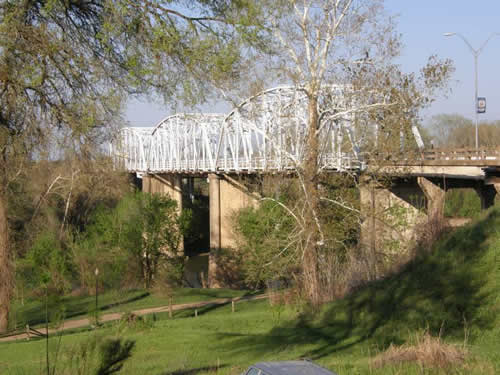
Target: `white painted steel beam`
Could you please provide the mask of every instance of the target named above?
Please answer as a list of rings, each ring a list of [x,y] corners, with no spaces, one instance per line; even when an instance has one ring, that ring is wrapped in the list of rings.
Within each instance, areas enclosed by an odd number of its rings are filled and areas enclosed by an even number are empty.
[[[306,94],[303,90],[292,87],[277,87],[262,92],[247,99],[226,115],[222,114],[183,113],[169,116],[152,128],[123,128],[118,138],[110,147],[115,163],[131,172],[150,173],[198,173],[231,172],[260,173],[293,170],[300,167],[306,154],[307,124],[308,115]],[[352,113],[340,116],[339,113],[349,113],[345,98],[346,88],[342,86],[330,86],[324,89],[324,94],[328,101],[324,100],[321,105],[329,105],[329,108],[318,108],[324,115],[318,128],[320,145],[319,165],[321,169],[340,171],[359,169],[363,166],[362,151],[364,139],[368,138],[367,133],[371,132],[372,138],[378,137],[375,125],[361,129],[354,129],[354,117]]]

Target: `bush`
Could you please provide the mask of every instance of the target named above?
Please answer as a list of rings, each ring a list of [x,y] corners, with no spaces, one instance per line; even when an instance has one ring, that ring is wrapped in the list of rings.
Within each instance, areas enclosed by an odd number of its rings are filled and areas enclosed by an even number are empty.
[[[285,249],[294,226],[293,218],[278,204],[272,201],[265,201],[257,208],[246,208],[239,211],[236,215],[236,232],[240,235],[239,248],[242,253],[241,262],[244,271],[245,281],[257,288],[265,285],[265,281],[290,275],[290,269],[293,265],[292,259],[294,255],[292,248],[288,253]]]
[[[70,256],[61,246],[55,234],[51,232],[42,232],[36,239],[24,258],[20,258],[17,263],[17,275],[23,279],[26,286],[35,290],[47,288],[56,292],[63,292],[68,290],[71,286],[72,264],[72,260]]]

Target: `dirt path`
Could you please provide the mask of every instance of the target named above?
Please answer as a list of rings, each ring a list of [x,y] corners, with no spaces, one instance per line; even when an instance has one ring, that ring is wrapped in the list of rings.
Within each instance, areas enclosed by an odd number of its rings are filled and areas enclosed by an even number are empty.
[[[267,295],[263,295],[244,297],[238,297],[233,299],[229,298],[198,302],[191,303],[177,304],[172,305],[172,311],[184,310],[185,309],[199,308],[211,305],[222,305],[230,303],[232,301],[237,302],[242,301],[255,300],[267,298]],[[56,329],[50,329],[47,331],[51,334],[61,331],[89,326],[92,324],[92,320],[87,318],[70,320],[64,322],[62,326]],[[148,308],[132,311],[133,314],[140,316],[156,313],[167,312],[170,310],[168,305],[164,306]],[[113,313],[103,314],[98,318],[101,323],[118,320],[119,320],[124,313],[117,312],[119,313]],[[0,342],[17,341],[15,340],[29,339],[28,333],[23,333],[6,337],[0,338]],[[37,328],[37,330],[43,333],[46,332],[45,328]]]

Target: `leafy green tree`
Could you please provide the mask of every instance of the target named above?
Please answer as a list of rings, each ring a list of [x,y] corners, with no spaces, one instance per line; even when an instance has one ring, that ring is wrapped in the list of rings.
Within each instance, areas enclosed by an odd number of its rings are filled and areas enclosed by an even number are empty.
[[[247,283],[256,287],[263,286],[266,281],[280,279],[299,283],[295,286],[303,289],[302,258],[304,250],[302,236],[307,236],[307,229],[300,225],[300,215],[305,205],[302,188],[296,179],[276,179],[272,177],[264,177],[263,199],[258,208],[248,208],[240,210],[236,215],[235,231],[238,235],[241,260]],[[339,175],[321,175],[320,182],[322,200],[319,213],[319,220],[324,232],[325,246],[330,251],[321,253],[321,266],[325,268],[324,273],[331,277],[333,271],[330,256],[335,255],[340,263],[347,257],[347,253],[358,243],[359,231],[359,195],[355,181]],[[323,285],[325,295],[329,293],[326,289],[327,285]]]
[[[207,88],[224,81],[231,82],[244,62],[240,47],[244,44],[257,48],[260,40],[256,22],[262,15],[255,1],[200,0],[189,2],[162,0],[148,1],[120,0],[0,0],[0,332],[6,329],[13,281],[11,264],[12,256],[9,250],[7,194],[10,186],[28,162],[38,156],[40,146],[49,144],[55,137],[59,140],[67,139],[87,157],[92,157],[85,146],[110,134],[128,95],[157,94],[165,99],[183,99],[189,103],[206,98]]]
[[[189,210],[183,210],[181,214],[178,213],[177,202],[167,197],[157,194],[144,194],[141,199],[142,217],[141,226],[143,230],[141,237],[141,248],[131,249],[141,268],[145,288],[150,288],[152,284],[154,277],[157,273],[161,259],[178,266],[178,257],[183,258],[180,252],[184,234],[188,230],[191,214]]]

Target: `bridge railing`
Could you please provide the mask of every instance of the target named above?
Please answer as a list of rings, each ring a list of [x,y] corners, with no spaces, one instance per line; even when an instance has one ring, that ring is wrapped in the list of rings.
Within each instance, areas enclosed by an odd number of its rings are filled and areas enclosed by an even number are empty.
[[[173,173],[201,173],[222,171],[224,172],[261,173],[297,170],[297,166],[291,160],[283,159],[273,159],[261,157],[254,157],[247,159],[241,159],[237,161],[232,159],[218,160],[217,165],[200,159],[182,160],[181,159],[146,161],[138,164],[136,159],[121,158],[121,165],[130,171],[141,171],[145,172],[158,173],[167,171]],[[324,170],[334,170],[341,171],[362,169],[362,163],[357,159],[348,154],[344,154],[341,156],[330,154],[324,154],[319,161],[320,168]]]
[[[446,161],[450,160],[461,161],[473,161],[496,160],[500,160],[500,148],[488,149],[486,148],[478,149],[458,148],[456,149],[428,149],[423,151],[423,159],[426,160]]]

